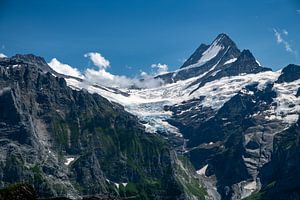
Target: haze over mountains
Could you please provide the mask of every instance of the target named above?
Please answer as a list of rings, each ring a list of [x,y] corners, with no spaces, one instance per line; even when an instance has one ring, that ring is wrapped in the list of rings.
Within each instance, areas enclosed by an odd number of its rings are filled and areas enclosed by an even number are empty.
[[[33,185],[38,194],[42,197],[64,196],[70,198],[76,198],[93,195],[99,198],[134,199],[300,199],[299,145],[300,81],[300,66],[291,63],[278,72],[260,65],[250,50],[240,50],[229,36],[223,33],[217,36],[209,45],[202,43],[180,68],[172,72],[165,71],[154,76],[148,76],[143,79],[131,79],[121,76],[111,77],[111,82],[97,81],[97,75],[105,73],[105,69],[92,70],[82,73],[68,66],[65,72],[55,67],[55,59],[48,64],[43,58],[33,55],[17,55],[10,58],[0,58],[0,121],[1,145],[0,182],[2,187],[13,183],[23,181]]]

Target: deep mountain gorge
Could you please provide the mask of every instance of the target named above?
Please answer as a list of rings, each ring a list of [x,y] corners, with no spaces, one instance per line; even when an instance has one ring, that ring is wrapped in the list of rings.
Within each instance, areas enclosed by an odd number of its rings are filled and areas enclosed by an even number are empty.
[[[158,75],[154,79],[163,82],[159,87],[149,88],[111,88],[80,78],[59,74],[48,65],[43,58],[33,55],[17,55],[10,58],[0,58],[0,187],[6,187],[15,183],[28,183],[40,198],[67,197],[73,199],[92,197],[103,199],[225,199],[286,199],[295,200],[300,199],[299,145],[300,127],[300,66],[291,64],[278,71],[262,66],[249,50],[240,50],[227,34],[222,33],[209,45],[201,44],[178,70]]]

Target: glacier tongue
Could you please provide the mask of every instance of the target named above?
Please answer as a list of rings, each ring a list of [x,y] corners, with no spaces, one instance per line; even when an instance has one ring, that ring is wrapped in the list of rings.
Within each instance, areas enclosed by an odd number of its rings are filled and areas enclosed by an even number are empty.
[[[66,82],[71,88],[79,90],[84,89],[91,93],[97,93],[111,101],[116,102],[124,106],[125,110],[137,116],[145,127],[145,131],[152,133],[159,133],[168,137],[165,138],[176,138],[177,146],[182,146],[184,141],[180,132],[176,127],[169,124],[167,120],[171,117],[172,113],[164,110],[164,105],[172,105],[183,101],[189,98],[188,95],[190,91],[195,88],[185,89],[187,85],[188,85],[196,79],[191,77],[191,79],[161,86],[162,87],[147,89],[124,89],[121,93],[117,93],[111,90],[101,87],[97,87],[90,84],[86,82],[81,82],[75,79],[71,78],[65,78]],[[124,96],[124,93],[129,94]]]
[[[144,125],[147,132],[155,133],[160,132],[165,132],[168,134],[174,134],[179,137],[183,137],[179,131],[176,127],[169,124],[166,120],[170,118],[172,114],[170,111],[164,111],[164,105],[168,104],[168,102],[161,101],[161,102],[144,103],[127,105],[125,109],[138,117]]]

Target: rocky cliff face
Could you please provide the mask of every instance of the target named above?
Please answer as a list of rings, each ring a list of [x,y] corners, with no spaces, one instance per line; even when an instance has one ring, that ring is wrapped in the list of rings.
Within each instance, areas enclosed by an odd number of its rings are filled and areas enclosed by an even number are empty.
[[[261,193],[253,193],[257,199],[276,199],[280,197],[282,199],[295,199],[299,198],[299,187],[298,183],[300,180],[298,176],[294,176],[298,159],[296,155],[298,150],[299,124],[298,116],[299,110],[299,98],[298,100],[299,82],[298,71],[300,70],[300,66],[290,65],[283,69],[280,75],[272,81],[267,82],[263,87],[259,85],[260,81],[254,82],[245,85],[245,87],[223,104],[218,110],[209,108],[202,105],[206,98],[205,96],[171,106],[166,106],[165,109],[173,112],[172,118],[168,120],[174,126],[178,127],[186,140],[185,153],[194,165],[196,169],[203,169],[205,177],[210,177],[217,180],[216,186],[219,193],[223,199],[241,199],[247,197],[253,192],[261,190]],[[231,86],[230,87],[234,86],[234,80],[231,80]],[[215,101],[220,101],[216,96]],[[215,90],[218,90],[217,85]]]
[[[159,137],[153,134],[146,133],[136,117],[126,112],[121,105],[110,102],[97,94],[91,94],[86,91],[78,91],[70,89],[63,78],[53,76],[47,64],[42,58],[31,55],[18,55],[11,58],[4,58],[0,60],[0,143],[1,147],[0,158],[0,183],[1,187],[18,182],[26,182],[33,185],[40,197],[63,196],[71,198],[76,198],[87,195],[93,195],[101,197],[110,196],[115,199],[124,197],[140,199],[188,199],[204,197],[204,193],[200,188],[198,178],[187,175],[178,179],[176,175],[185,169],[176,167],[177,159],[176,154],[170,150],[168,144]],[[186,179],[186,176],[195,181],[192,185]],[[197,188],[190,192],[190,186]]]
[[[268,199],[295,200],[300,198],[300,177],[299,166],[300,162],[299,155],[300,151],[299,144],[300,128],[299,130],[300,120],[298,122],[289,128],[280,133],[275,136],[274,141],[274,150],[272,156],[271,162],[265,165],[262,169],[259,175],[261,179],[262,185],[261,191],[255,193],[250,196],[249,199]]]

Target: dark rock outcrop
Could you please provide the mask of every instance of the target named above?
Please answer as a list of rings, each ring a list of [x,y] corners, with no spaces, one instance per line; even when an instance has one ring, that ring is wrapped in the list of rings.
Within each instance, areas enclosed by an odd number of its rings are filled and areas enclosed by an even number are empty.
[[[27,184],[21,183],[17,183],[19,184],[10,185],[9,187],[2,189],[0,189],[0,200],[35,200],[37,199],[37,195],[33,187]]]
[[[278,83],[288,82],[292,82],[296,80],[300,79],[300,66],[292,64],[288,65],[287,67],[283,68],[281,74],[278,79],[277,82]]]
[[[299,121],[288,129],[275,136],[274,141],[274,151],[272,154],[272,160],[262,168],[259,175],[262,182],[262,189],[258,192],[251,195],[248,199],[267,199],[290,200],[296,200],[300,198],[300,169],[299,171],[300,160],[299,156],[300,150],[300,119]]]

